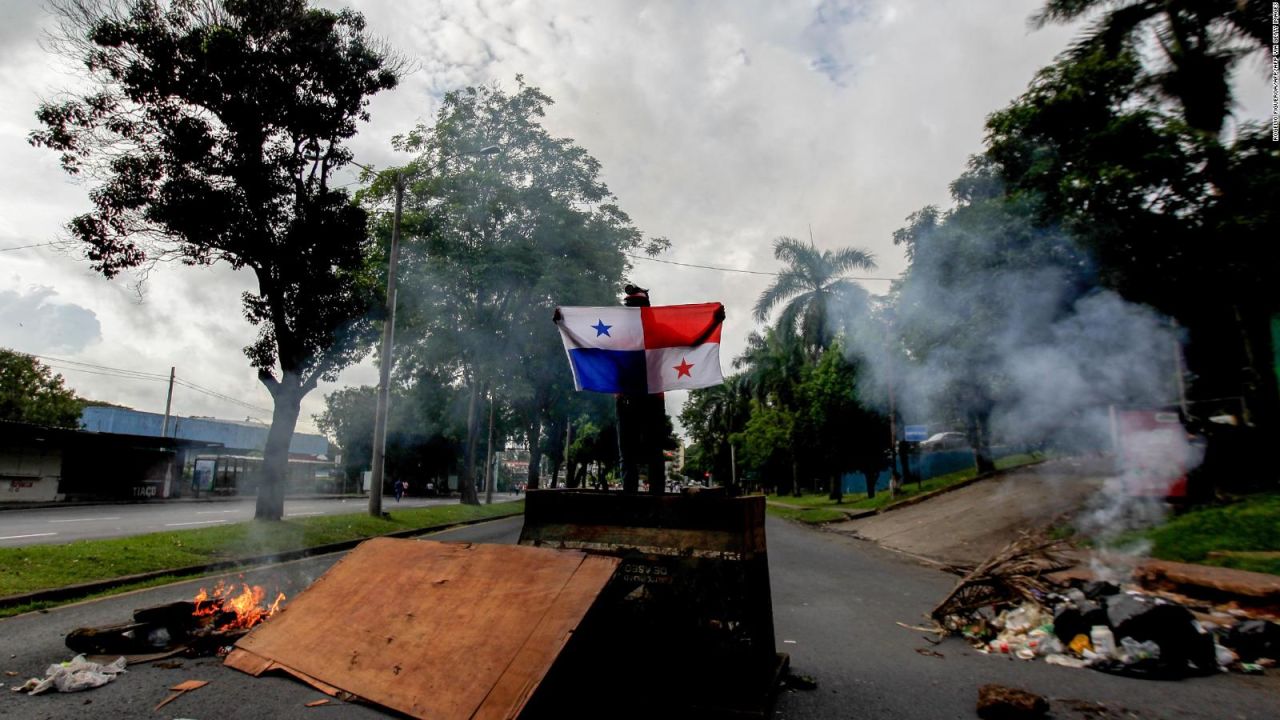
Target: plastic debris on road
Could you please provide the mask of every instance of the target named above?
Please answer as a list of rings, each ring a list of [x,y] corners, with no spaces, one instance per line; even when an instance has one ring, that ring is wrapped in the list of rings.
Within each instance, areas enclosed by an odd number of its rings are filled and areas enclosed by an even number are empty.
[[[102,686],[112,681],[121,673],[125,672],[126,661],[123,656],[108,664],[103,664],[87,661],[83,655],[78,655],[72,660],[49,666],[44,678],[32,678],[23,685],[11,688],[15,691],[25,691],[30,695],[36,695],[52,690],[64,693],[81,691]]]
[[[1174,679],[1223,671],[1258,673],[1274,665],[1280,638],[1280,626],[1266,620],[1243,620],[1229,608],[1216,607],[1108,582],[1088,582],[1072,588],[1057,586],[1045,576],[1062,564],[1058,544],[1023,537],[967,573],[933,613],[940,635],[960,635],[980,652],[1074,668],[1087,667],[1104,672],[1148,679]]]

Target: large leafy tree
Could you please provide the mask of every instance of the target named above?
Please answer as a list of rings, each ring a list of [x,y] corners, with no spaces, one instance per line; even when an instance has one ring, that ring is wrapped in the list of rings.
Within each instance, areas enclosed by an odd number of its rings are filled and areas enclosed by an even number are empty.
[[[61,23],[56,46],[82,64],[93,89],[41,105],[36,114],[43,128],[32,133],[31,143],[59,151],[65,171],[92,178],[92,209],[69,222],[70,234],[83,242],[94,268],[108,277],[167,258],[198,266],[220,262],[252,272],[259,287],[243,296],[245,317],[260,329],[258,339],[244,351],[275,402],[255,517],[281,519],[288,448],[303,396],[365,353],[369,343],[377,289],[366,270],[366,214],[330,183],[332,174],[351,160],[344,142],[354,135],[372,94],[396,86],[395,63],[365,36],[365,20],[355,12],[310,8],[305,0],[212,0],[205,2],[146,0],[56,0],[53,4]]]
[[[798,390],[802,410],[796,417],[813,475],[827,480],[829,497],[839,503],[843,498],[843,475],[849,471],[860,471],[866,474],[868,496],[873,497],[880,472],[886,466],[889,437],[887,419],[860,400],[859,385],[860,363],[849,360],[838,341],[820,359],[807,375]]]
[[[754,308],[755,320],[763,323],[777,306],[783,307],[778,327],[785,332],[796,330],[815,353],[827,347],[835,335],[831,314],[836,306],[846,307],[865,298],[865,291],[851,280],[841,275],[854,270],[868,271],[876,268],[873,256],[867,251],[853,247],[836,250],[818,250],[812,242],[807,243],[788,237],[778,237],[773,246],[775,258],[785,263],[785,267],[760,296]]]
[[[1233,94],[1232,72],[1248,54],[1267,45],[1270,4],[1247,0],[1072,2],[1048,1],[1037,22],[1072,20],[1097,13],[1097,21],[1074,47],[1040,73],[1024,95],[989,119],[987,160],[998,170],[1010,196],[1035,208],[1040,226],[1067,229],[1097,260],[1100,282],[1133,300],[1150,304],[1177,319],[1189,332],[1188,362],[1197,381],[1190,386],[1193,398],[1244,397],[1247,420],[1273,427],[1278,418],[1277,391],[1272,366],[1270,323],[1280,304],[1269,270],[1277,264],[1274,215],[1267,210],[1280,202],[1280,192],[1266,181],[1280,169],[1280,153],[1269,139],[1269,129],[1246,123],[1229,128]]]
[[[77,428],[84,402],[77,397],[73,391],[65,387],[63,378],[32,356],[0,348],[0,420],[56,427]]]
[[[401,302],[406,312],[399,333],[399,356],[409,361],[405,367],[429,368],[448,375],[468,390],[470,411],[461,485],[464,502],[476,502],[473,459],[479,432],[478,400],[493,392],[510,399],[529,447],[538,449],[544,423],[568,420],[557,400],[572,383],[550,319],[556,304],[615,304],[627,263],[625,252],[658,251],[667,244],[661,239],[646,241],[599,178],[600,164],[570,139],[553,137],[540,123],[552,99],[519,78],[513,92],[490,86],[473,87],[447,94],[433,125],[422,125],[396,141],[397,147],[416,156],[401,172],[410,179],[405,205],[405,271]],[[536,483],[536,464],[530,462],[530,484]],[[374,186],[376,197],[390,188]]]

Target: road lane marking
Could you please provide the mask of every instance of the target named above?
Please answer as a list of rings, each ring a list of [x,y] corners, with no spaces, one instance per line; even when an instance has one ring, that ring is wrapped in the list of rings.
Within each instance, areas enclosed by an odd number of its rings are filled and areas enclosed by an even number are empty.
[[[0,536],[0,540],[7,540],[40,537],[54,536],[59,533],[36,533],[34,534],[28,534],[9,536]]]
[[[59,523],[82,522],[90,521],[111,520],[117,520],[121,519],[120,516],[112,516],[110,517],[101,517],[85,518],[69,519],[49,520],[48,523]]]
[[[231,513],[242,512],[243,511],[234,509],[232,510],[204,511],[197,511],[196,514],[227,514]]]
[[[165,524],[164,527],[171,527],[204,524],[210,524],[223,523],[228,522],[224,519],[219,519],[217,520],[212,520],[176,523]]]
[[[316,511],[314,512],[288,513],[284,516],[288,517],[307,516],[322,515],[326,513],[322,511]]]

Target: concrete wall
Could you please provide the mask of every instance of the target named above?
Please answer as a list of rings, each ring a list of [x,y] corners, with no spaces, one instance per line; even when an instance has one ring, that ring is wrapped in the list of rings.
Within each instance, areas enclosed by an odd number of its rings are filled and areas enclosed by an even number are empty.
[[[36,447],[0,446],[0,502],[49,502],[59,499],[59,489],[62,455],[61,450],[55,447]]]
[[[248,451],[263,451],[269,427],[252,423],[202,418],[177,417],[172,416],[167,436],[182,439],[220,443],[229,450]],[[84,410],[81,421],[87,431],[160,437],[163,424],[163,415],[113,407],[89,407]],[[290,452],[314,456],[327,454],[327,439],[320,435],[295,432],[290,442]]]

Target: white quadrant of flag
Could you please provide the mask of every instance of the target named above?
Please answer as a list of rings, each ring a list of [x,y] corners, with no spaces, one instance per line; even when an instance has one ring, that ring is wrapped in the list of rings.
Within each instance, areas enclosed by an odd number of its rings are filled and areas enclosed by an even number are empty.
[[[563,319],[560,330],[578,347],[590,347],[611,350],[633,351],[645,349],[644,332],[640,314],[636,308],[622,307],[565,307],[561,309]]]
[[[691,347],[654,348],[646,351],[646,365],[649,387],[667,390],[703,388],[723,382],[719,360],[719,343],[709,343]]]

